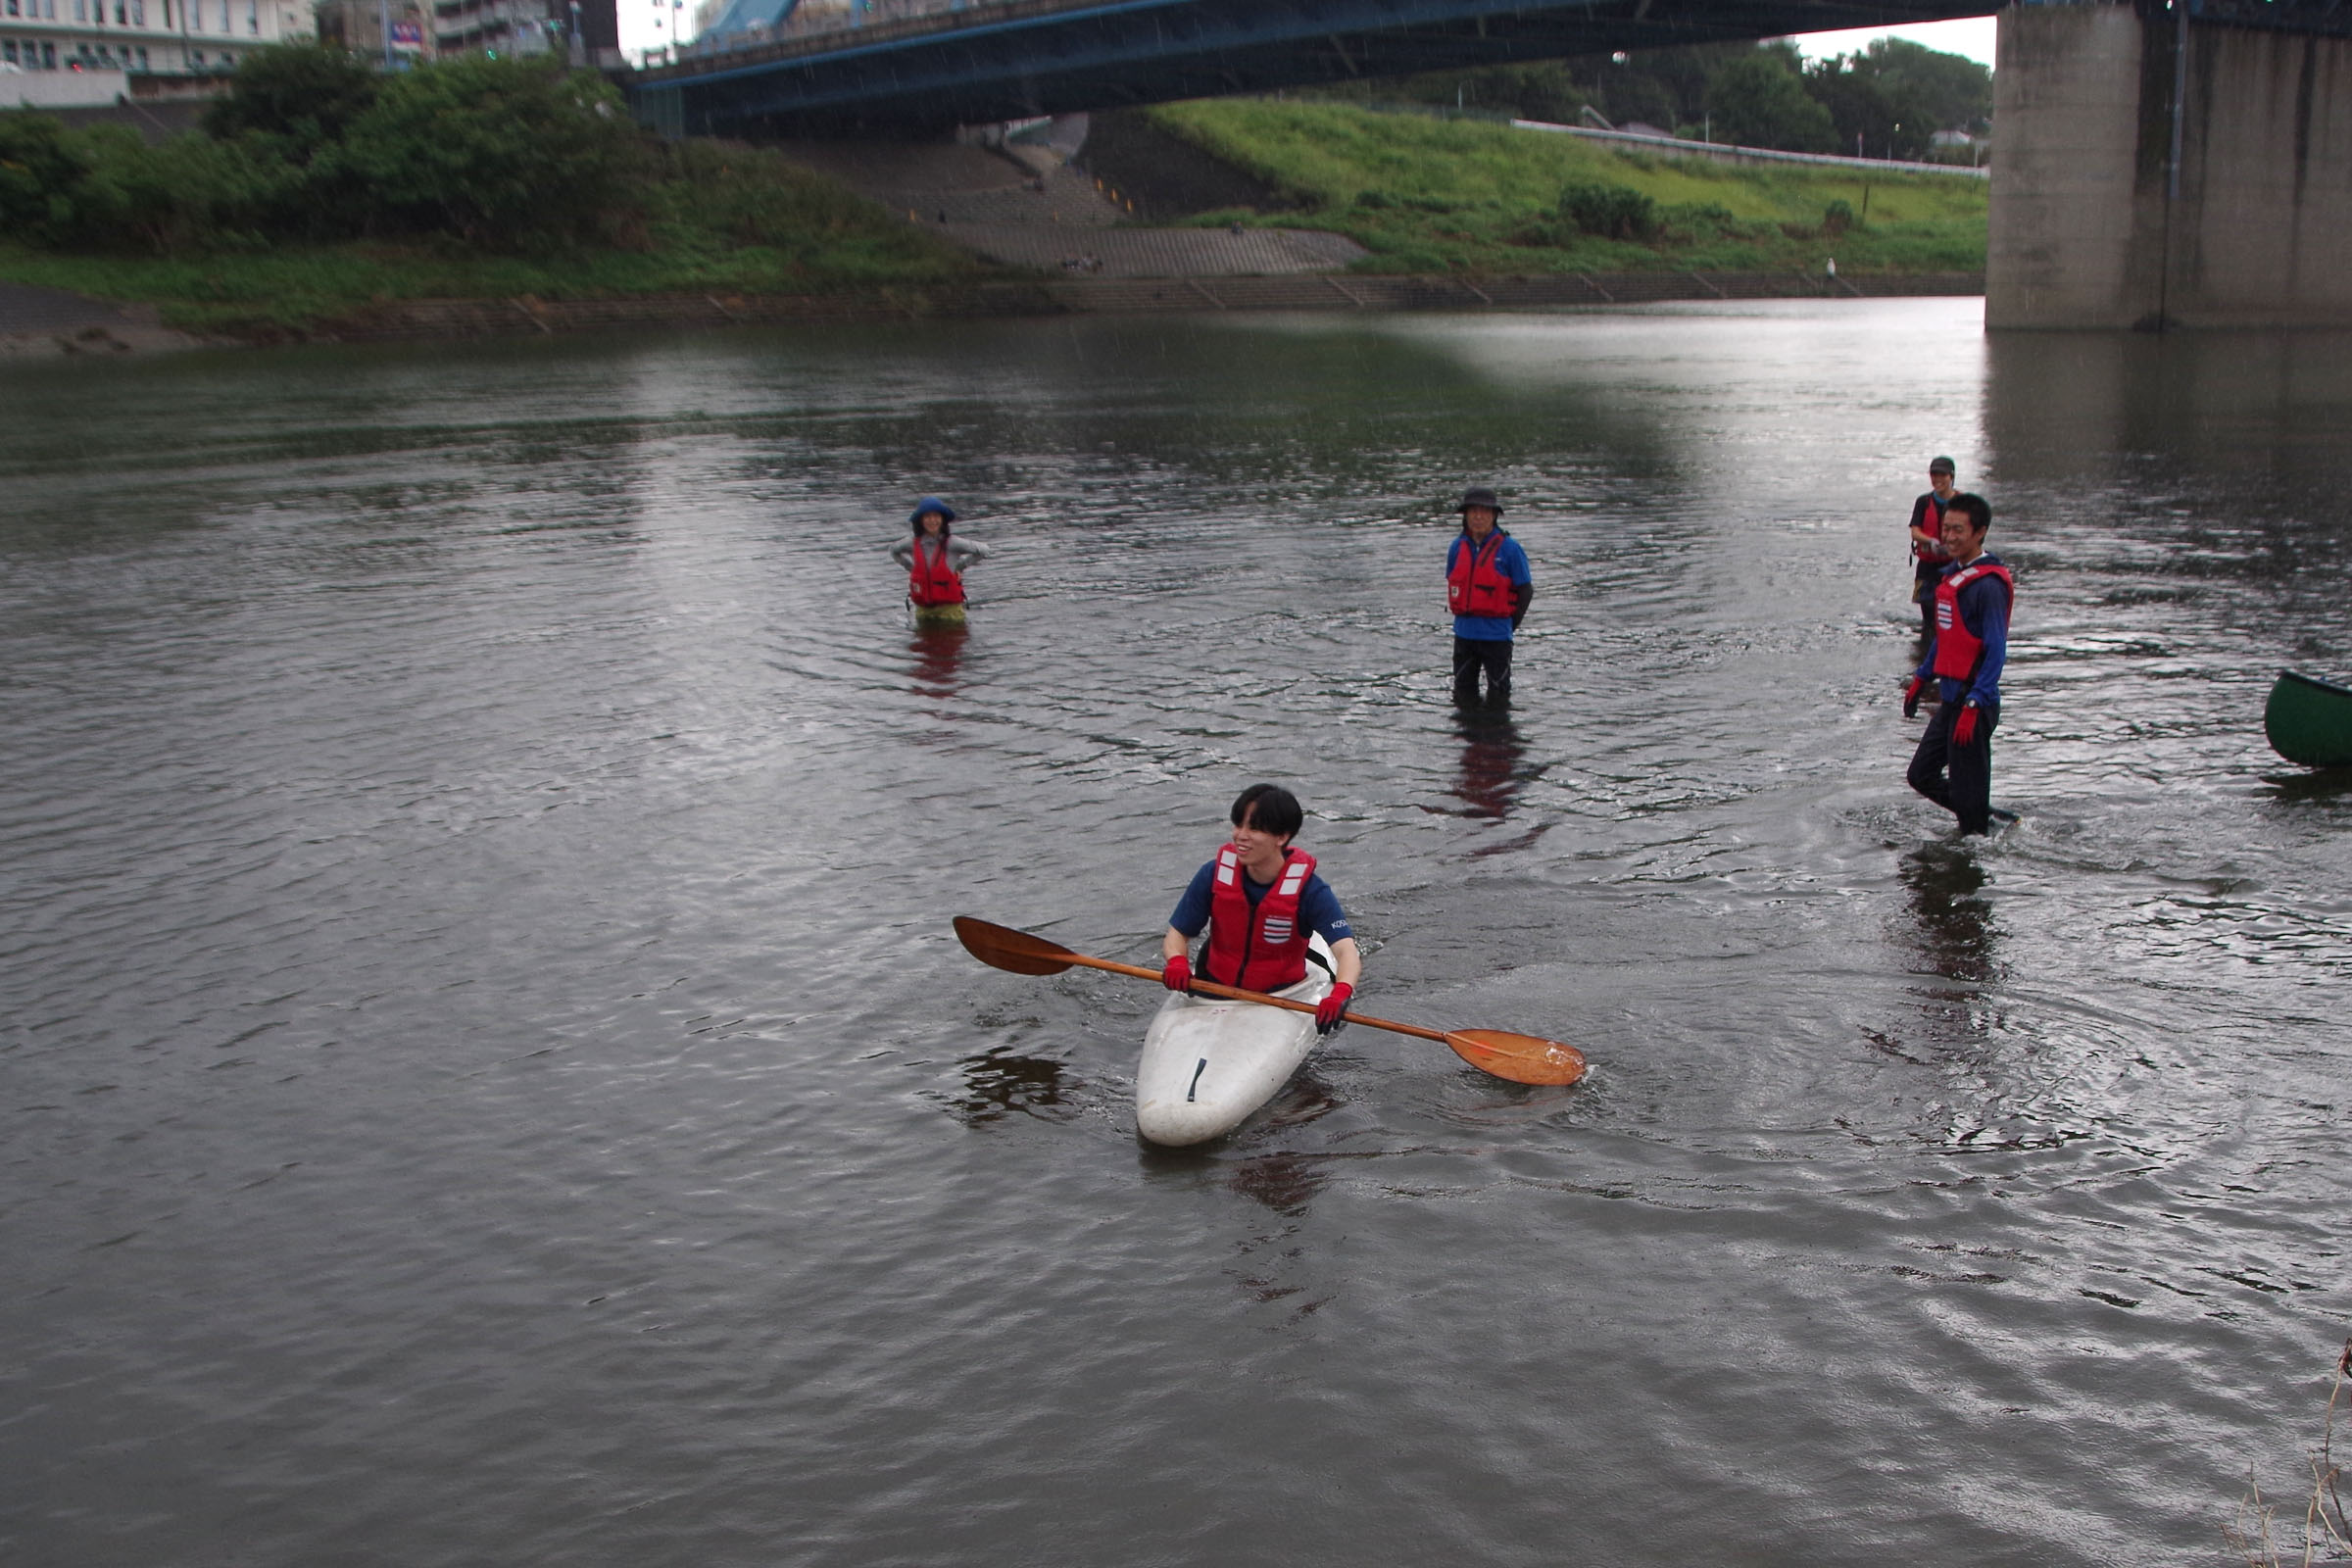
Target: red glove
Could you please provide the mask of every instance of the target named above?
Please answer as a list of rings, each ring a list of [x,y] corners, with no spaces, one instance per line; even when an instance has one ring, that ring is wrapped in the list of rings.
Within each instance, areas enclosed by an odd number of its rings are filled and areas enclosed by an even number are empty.
[[[1328,1034],[1343,1022],[1353,992],[1353,986],[1345,982],[1337,984],[1318,1004],[1315,1011],[1316,1027],[1319,1035]]]
[[[1907,718],[1915,716],[1921,700],[1928,683],[1926,677],[1915,675],[1908,684],[1904,693],[1902,707],[1903,716]]]
[[[1186,955],[1178,954],[1167,958],[1163,966],[1162,977],[1163,985],[1169,990],[1180,993],[1189,991],[1193,976],[1189,958]]]
[[[1963,707],[1951,729],[1951,743],[1956,746],[1968,746],[1973,743],[1980,710],[1973,701]]]

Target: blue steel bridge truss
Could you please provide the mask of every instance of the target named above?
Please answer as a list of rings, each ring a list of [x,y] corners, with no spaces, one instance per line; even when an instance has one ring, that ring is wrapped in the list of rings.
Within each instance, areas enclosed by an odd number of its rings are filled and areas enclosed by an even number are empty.
[[[631,74],[625,85],[643,120],[673,134],[791,135],[870,128],[918,129],[1418,73],[1607,54],[1619,51],[1986,15],[1999,8],[1992,0],[983,0],[965,8],[787,38]],[[2199,23],[2352,36],[2352,0],[2183,0]],[[2169,16],[2171,0],[2133,0],[2149,17]],[[740,0],[735,9],[773,5],[781,16],[792,0]]]
[[[1004,0],[951,12],[878,21],[841,31],[792,37],[630,74],[625,84],[642,120],[672,134],[792,135],[870,128],[919,129],[1418,73],[1984,15],[1997,8],[1984,0]]]

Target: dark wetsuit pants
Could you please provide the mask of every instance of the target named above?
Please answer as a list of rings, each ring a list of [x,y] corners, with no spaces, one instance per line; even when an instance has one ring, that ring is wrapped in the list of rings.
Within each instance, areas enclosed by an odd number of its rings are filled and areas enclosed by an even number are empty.
[[[1932,639],[1936,632],[1936,592],[1948,563],[1916,563],[1914,598],[1920,609],[1922,617],[1921,636],[1926,639]]]
[[[1453,641],[1453,699],[1457,704],[1470,705],[1479,702],[1479,677],[1481,669],[1485,671],[1489,704],[1508,703],[1511,687],[1511,665],[1514,643],[1508,639],[1471,639],[1456,636]]]
[[[1989,829],[1990,739],[1999,714],[1998,705],[1982,708],[1971,745],[1953,746],[1949,735],[1964,705],[1957,700],[1942,703],[1931,717],[1908,770],[1908,782],[1917,793],[1957,815],[1962,834],[1985,835]]]

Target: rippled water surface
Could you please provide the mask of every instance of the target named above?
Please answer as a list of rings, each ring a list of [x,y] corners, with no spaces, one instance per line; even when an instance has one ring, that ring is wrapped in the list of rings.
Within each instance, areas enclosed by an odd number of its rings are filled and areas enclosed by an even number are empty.
[[[199,357],[0,375],[0,1557],[34,1565],[1633,1563],[2165,1565],[2216,1562],[2247,1478],[2297,1498],[2347,1317],[2352,790],[2275,759],[2259,717],[2278,666],[2352,677],[2352,357],[2332,338],[1984,338],[1975,300],[1718,307],[1632,315],[1095,320]],[[1506,1086],[1413,1039],[1350,1028],[1239,1136],[1197,1152],[1140,1147],[1127,1097],[1154,987],[1093,971],[1030,980],[973,963],[947,926],[967,911],[1141,962],[1240,785],[1285,779],[1367,948],[1366,1011],[1573,1039],[1594,1069],[1567,1091]],[[1897,680],[1915,655],[1902,524],[1936,452],[1990,497],[2021,590],[1994,783],[2023,825],[1984,848],[1906,792]],[[1470,481],[1500,488],[1539,580],[1508,723],[1461,723],[1446,704],[1445,507]],[[988,546],[968,636],[915,635],[883,551],[934,488]]]

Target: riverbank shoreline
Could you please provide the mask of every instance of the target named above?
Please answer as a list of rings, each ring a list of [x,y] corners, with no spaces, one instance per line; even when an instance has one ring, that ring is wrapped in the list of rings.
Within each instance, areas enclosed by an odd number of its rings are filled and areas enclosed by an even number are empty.
[[[463,340],[636,329],[702,329],[739,325],[1042,318],[1098,314],[1203,314],[1288,311],[1332,314],[1608,308],[1679,301],[1971,296],[1983,293],[1983,273],[1959,272],[1902,275],[1808,276],[1793,272],[1661,271],[1503,276],[1334,274],[1057,280],[899,287],[819,295],[699,294],[581,300],[517,298],[387,302],[300,328],[266,325],[199,337],[159,328],[134,336],[120,325],[125,308],[92,300],[84,321],[46,320],[21,328],[0,311],[0,341],[18,345],[13,354],[122,352],[177,347]],[[107,327],[108,340],[76,339],[76,330]]]

